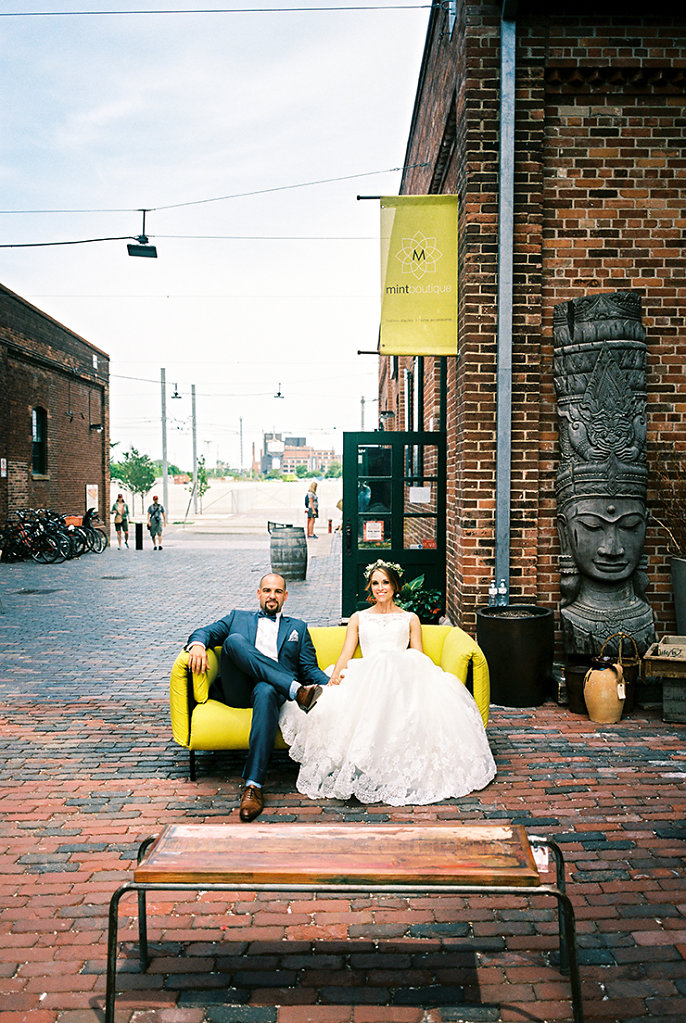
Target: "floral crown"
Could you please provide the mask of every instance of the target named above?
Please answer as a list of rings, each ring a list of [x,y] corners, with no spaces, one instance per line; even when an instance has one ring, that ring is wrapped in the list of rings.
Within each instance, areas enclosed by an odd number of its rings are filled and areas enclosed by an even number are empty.
[[[390,568],[401,578],[404,572],[403,568],[399,564],[388,561],[386,562],[379,558],[376,562],[367,566],[364,571],[364,577],[368,582],[375,570]]]

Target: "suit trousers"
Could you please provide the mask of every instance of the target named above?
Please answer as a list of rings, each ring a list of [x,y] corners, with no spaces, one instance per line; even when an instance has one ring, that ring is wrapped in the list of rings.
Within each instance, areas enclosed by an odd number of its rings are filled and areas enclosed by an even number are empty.
[[[221,684],[223,700],[228,705],[234,707],[252,707],[252,721],[249,742],[249,752],[243,774],[244,779],[263,784],[266,774],[278,726],[280,708],[288,697],[294,674],[285,669],[277,662],[262,653],[243,636],[234,634],[227,637],[222,647],[221,666]]]

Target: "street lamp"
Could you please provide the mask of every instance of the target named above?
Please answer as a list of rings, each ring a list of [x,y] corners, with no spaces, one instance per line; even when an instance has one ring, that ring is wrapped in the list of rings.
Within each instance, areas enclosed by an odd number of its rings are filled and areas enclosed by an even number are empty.
[[[147,210],[144,209],[139,211],[143,214],[142,230],[141,234],[137,237],[137,243],[128,243],[127,248],[129,256],[153,258],[157,258],[157,248],[153,245],[149,244],[149,240],[145,232],[145,218]]]

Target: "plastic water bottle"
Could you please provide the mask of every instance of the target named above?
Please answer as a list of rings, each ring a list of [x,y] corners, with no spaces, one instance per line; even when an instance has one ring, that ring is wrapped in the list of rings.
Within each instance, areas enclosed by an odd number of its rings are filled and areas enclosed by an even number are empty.
[[[497,602],[497,588],[495,580],[496,579],[492,579],[489,586],[488,595],[488,602],[489,606],[496,606]]]
[[[497,606],[507,606],[509,601],[508,594],[508,587],[505,578],[501,579],[497,588]]]

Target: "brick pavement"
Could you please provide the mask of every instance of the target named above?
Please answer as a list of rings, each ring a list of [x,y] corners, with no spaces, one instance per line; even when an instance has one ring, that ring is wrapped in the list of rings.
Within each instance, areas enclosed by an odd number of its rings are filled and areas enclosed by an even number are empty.
[[[170,664],[191,627],[236,605],[253,606],[257,579],[269,564],[268,537],[191,535],[170,529],[163,553],[112,551],[61,566],[0,565],[0,689],[2,724],[0,775],[0,1005],[5,1023],[95,1023],[102,1019],[107,903],[113,890],[128,877],[139,841],[166,822],[235,820],[242,756],[201,754],[198,782],[187,781],[186,756],[168,734],[167,681]],[[226,896],[171,893],[149,901],[152,964],[146,975],[137,971],[133,899],[123,901],[117,1023],[442,1023],[448,1021],[570,1020],[569,988],[555,968],[555,922],[552,902],[541,899],[342,899],[306,896],[290,899],[287,913],[275,894],[244,894],[235,905]],[[599,726],[551,702],[537,709],[493,708],[489,734],[500,773],[486,791],[431,807],[363,807],[353,801],[310,801],[294,792],[296,768],[284,753],[273,760],[264,820],[409,822],[511,820],[560,841],[566,855],[577,918],[586,1019],[600,1023],[653,1019],[673,1023],[686,1017],[686,895],[683,881],[685,726],[663,723],[657,710],[638,710],[615,726]],[[290,584],[289,609],[317,624],[338,620],[339,538],[324,537],[313,548],[308,581]]]

